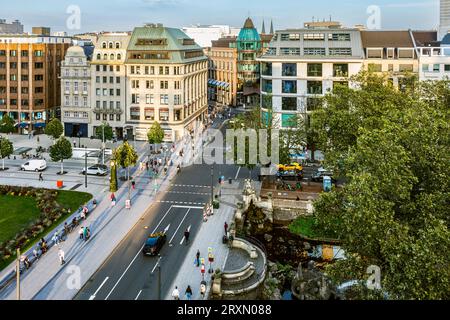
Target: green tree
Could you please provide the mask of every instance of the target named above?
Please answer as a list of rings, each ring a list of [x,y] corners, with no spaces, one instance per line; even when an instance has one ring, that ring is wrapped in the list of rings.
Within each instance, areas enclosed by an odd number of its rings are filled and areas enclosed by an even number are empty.
[[[68,140],[64,137],[62,137],[58,139],[54,145],[50,147],[50,156],[53,162],[61,161],[61,169],[60,174],[64,174],[63,163],[64,160],[69,159],[72,157],[72,146],[69,140]]]
[[[14,151],[12,142],[10,141],[6,138],[0,137],[0,157],[2,160],[2,170],[5,170],[4,161],[5,158],[10,156],[13,152]]]
[[[127,170],[127,177],[129,190],[128,193],[128,199],[132,198],[131,197],[131,183],[129,169],[130,167],[135,166],[138,160],[138,155],[132,146],[126,141],[124,143],[117,148],[114,155],[116,163]]]
[[[111,126],[107,123],[105,121],[102,125],[96,128],[96,137],[97,139],[101,139],[103,142],[103,132],[104,134],[104,139],[105,141],[112,140],[113,138],[113,130]],[[104,128],[104,132],[103,130]]]
[[[50,136],[55,140],[57,140],[63,133],[64,129],[62,124],[60,120],[56,118],[53,118],[47,125],[45,130],[45,134]]]
[[[302,153],[304,147],[307,143],[307,133],[306,126],[303,115],[293,114],[289,120],[288,126],[284,128],[280,132],[280,140],[279,157],[280,163],[285,164],[289,164],[291,161],[291,154],[298,154]]]
[[[155,121],[152,125],[147,134],[149,144],[153,145],[157,144],[161,144],[163,142],[165,134],[158,121]]]
[[[404,91],[395,89],[387,79],[368,73],[363,73],[351,79],[359,89],[341,88],[326,96],[326,107],[313,113],[314,125],[320,141],[320,148],[324,150],[327,164],[347,181],[345,187],[321,195],[314,205],[318,228],[340,239],[347,258],[329,266],[326,271],[337,283],[357,279],[365,281],[368,277],[366,271],[369,266],[375,265],[381,268],[381,291],[391,299],[450,299],[450,257],[446,253],[450,245],[448,205],[449,201],[450,173],[449,112],[448,103],[450,95],[449,82],[418,83],[414,79]],[[369,290],[359,290],[359,298],[373,298],[377,294]]]
[[[14,125],[15,123],[13,119],[7,114],[3,114],[3,116],[0,122],[0,132],[2,133],[6,133],[8,134],[13,132],[15,128]]]
[[[111,166],[110,175],[111,173],[110,180],[110,192],[116,192],[118,189],[117,169],[116,154],[116,150],[117,149],[113,150],[113,153],[111,161]]]

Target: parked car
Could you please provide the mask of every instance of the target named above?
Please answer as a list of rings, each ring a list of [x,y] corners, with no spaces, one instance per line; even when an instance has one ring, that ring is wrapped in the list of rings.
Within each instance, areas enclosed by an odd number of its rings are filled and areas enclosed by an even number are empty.
[[[47,165],[46,160],[42,159],[32,159],[34,160],[30,160],[25,163],[21,165],[21,170],[24,171],[34,171],[36,172],[45,170],[47,167]]]
[[[157,234],[153,234],[149,235],[144,245],[143,252],[144,255],[151,256],[155,256],[159,253],[166,241],[166,234],[164,233],[155,233]]]
[[[108,171],[108,169],[106,165],[97,164],[87,168],[87,175],[92,175],[103,176],[107,175]],[[86,170],[83,170],[82,173],[84,176]]]
[[[325,168],[320,168],[314,172],[313,173],[311,179],[312,181],[317,182],[323,182],[323,177],[327,176],[331,177],[332,181],[333,182],[337,181],[333,178],[333,173],[331,170],[323,169]]]

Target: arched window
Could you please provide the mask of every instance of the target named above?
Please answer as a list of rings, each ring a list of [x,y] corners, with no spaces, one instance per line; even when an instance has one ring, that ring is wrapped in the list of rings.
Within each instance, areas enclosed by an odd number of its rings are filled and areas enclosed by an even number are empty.
[[[117,60],[121,60],[121,54],[117,54]]]
[[[102,48],[106,49],[107,47],[107,46],[106,42],[103,42],[102,44]]]
[[[110,60],[114,60],[114,54],[111,54],[110,56]]]
[[[113,42],[109,42],[109,48],[112,49],[113,47]]]
[[[105,52],[104,56],[104,60],[108,60],[108,56]]]
[[[97,55],[97,60],[101,60],[101,55],[99,52]]]
[[[120,47],[120,42],[116,42],[115,45],[116,49],[119,49]]]

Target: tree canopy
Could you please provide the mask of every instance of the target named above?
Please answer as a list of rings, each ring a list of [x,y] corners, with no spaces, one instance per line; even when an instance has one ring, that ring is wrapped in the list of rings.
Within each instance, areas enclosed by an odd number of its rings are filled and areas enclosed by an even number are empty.
[[[13,119],[7,114],[3,114],[3,116],[0,122],[0,132],[3,133],[10,133],[14,131],[14,125],[15,123]]]
[[[113,130],[111,126],[107,123],[102,123],[102,125],[97,127],[96,130],[96,138],[99,139],[103,139],[103,132],[105,141],[114,139],[113,138]],[[104,132],[103,130],[104,127]]]
[[[60,161],[61,163],[61,173],[62,175],[64,171],[63,168],[63,161],[72,157],[72,146],[69,140],[68,140],[64,137],[59,138],[54,145],[50,146],[50,156],[52,160],[56,162]]]
[[[56,118],[53,118],[47,125],[45,130],[45,134],[50,136],[54,139],[56,140],[57,139],[63,134],[64,130],[63,126],[60,120]]]
[[[318,228],[339,238],[346,253],[346,259],[329,266],[326,270],[336,283],[357,279],[364,280],[368,278],[366,271],[371,264],[381,268],[381,291],[391,299],[450,299],[450,257],[447,252],[450,247],[449,218],[448,212],[450,179],[449,109],[450,93],[449,82],[420,83],[411,79],[412,86],[399,91],[385,78],[369,73],[363,73],[351,79],[357,88],[339,88],[325,97],[324,107],[313,113],[313,126],[317,133],[319,148],[324,151],[327,165],[346,181],[344,187],[322,195],[314,204]],[[360,291],[366,298],[374,292]]]
[[[13,143],[6,138],[0,137],[0,159],[2,159],[2,170],[5,170],[4,163],[4,159],[12,154],[14,150],[13,145]]]
[[[155,121],[152,125],[147,134],[149,144],[159,144],[163,142],[165,134],[158,121]]]

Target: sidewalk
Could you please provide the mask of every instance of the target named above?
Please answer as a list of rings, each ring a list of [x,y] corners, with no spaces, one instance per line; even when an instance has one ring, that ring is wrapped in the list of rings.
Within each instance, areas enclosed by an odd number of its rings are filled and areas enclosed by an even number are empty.
[[[111,209],[109,196],[98,200],[98,206],[88,217],[83,226],[89,226],[92,233],[91,239],[86,242],[79,239],[77,230],[71,233],[61,245],[65,253],[66,262],[65,266],[60,266],[57,252],[58,248],[54,246],[44,255],[26,272],[21,277],[21,298],[25,300],[31,299],[62,300],[71,300],[79,290],[108,257],[113,250],[146,212],[149,206],[158,195],[153,190],[153,179],[150,184],[146,171],[133,170],[136,183],[140,185],[147,185],[145,189],[139,189],[132,192],[132,206],[130,210],[125,209],[125,202],[128,192],[128,186],[125,182],[117,193],[116,191],[117,205]],[[168,174],[158,179],[159,189],[163,191],[169,187],[171,178],[174,174],[174,167],[169,167]],[[15,281],[0,292],[0,299],[15,299]],[[145,161],[147,156],[145,144],[136,151],[141,155],[139,161]],[[9,273],[14,268],[13,264],[3,271]],[[179,144],[171,158],[177,157],[177,152],[180,146]]]
[[[208,273],[209,266],[208,257],[208,247],[212,248],[212,252],[214,256],[214,261],[212,265],[213,270],[219,268],[223,270],[226,262],[229,250],[228,245],[222,243],[222,238],[224,234],[224,223],[226,222],[230,227],[235,209],[234,205],[241,199],[241,183],[236,181],[231,185],[224,185],[222,188],[222,194],[220,208],[214,210],[214,215],[208,217],[208,222],[203,222],[197,234],[190,245],[189,250],[183,263],[180,267],[178,274],[172,283],[170,291],[164,299],[169,300],[174,300],[171,296],[172,290],[177,286],[180,293],[180,299],[186,300],[185,291],[189,284],[193,290],[192,300],[202,300],[200,292],[200,286],[202,279],[200,268],[194,264],[196,255],[198,249],[200,252],[200,257],[205,259],[205,278],[207,290],[206,297],[208,297],[211,286],[211,274]]]

